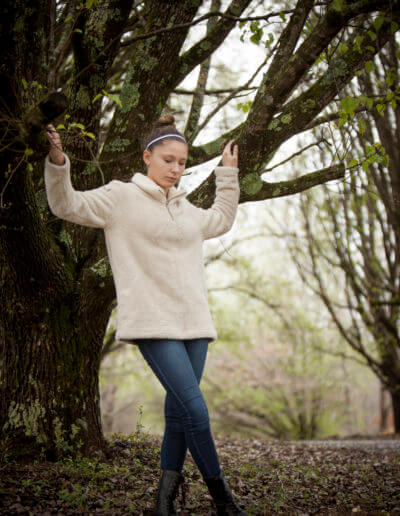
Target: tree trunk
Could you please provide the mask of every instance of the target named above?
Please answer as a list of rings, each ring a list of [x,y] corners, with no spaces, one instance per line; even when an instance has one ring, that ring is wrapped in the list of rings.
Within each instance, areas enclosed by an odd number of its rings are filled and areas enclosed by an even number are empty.
[[[2,238],[0,238],[0,282],[2,286],[2,299],[0,315],[0,449],[2,454],[16,459],[24,457],[32,458],[41,454],[49,460],[56,460],[66,453],[80,451],[88,456],[91,449],[104,449],[99,406],[99,395],[98,376],[101,339],[92,338],[80,321],[78,310],[81,305],[77,288],[57,293],[57,284],[37,285],[34,278],[15,273]],[[105,328],[99,328],[99,332],[104,332]]]
[[[400,433],[400,390],[398,389],[395,391],[391,390],[390,395],[391,393],[392,406],[393,410],[394,428],[394,432],[396,433]]]
[[[387,401],[387,390],[385,386],[381,384],[380,387],[380,426],[379,430],[382,434],[383,433],[388,429],[389,425],[389,420],[390,406],[388,406]]]

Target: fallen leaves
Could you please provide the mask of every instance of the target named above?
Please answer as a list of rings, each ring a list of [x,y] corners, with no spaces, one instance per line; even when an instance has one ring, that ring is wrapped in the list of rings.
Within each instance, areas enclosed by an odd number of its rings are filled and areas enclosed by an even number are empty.
[[[214,437],[222,468],[239,505],[247,510],[247,515],[291,514],[299,515],[361,513],[366,514],[400,514],[400,439],[385,440],[309,441],[284,441]],[[29,464],[2,463],[0,482],[0,514],[56,514],[143,515],[151,513],[160,473],[161,437],[145,434],[136,439],[115,434],[107,440],[106,459],[77,458],[62,462],[36,462]],[[183,515],[215,515],[210,495],[189,451],[183,469],[187,487],[186,506],[177,512]],[[180,496],[176,503],[180,507]]]

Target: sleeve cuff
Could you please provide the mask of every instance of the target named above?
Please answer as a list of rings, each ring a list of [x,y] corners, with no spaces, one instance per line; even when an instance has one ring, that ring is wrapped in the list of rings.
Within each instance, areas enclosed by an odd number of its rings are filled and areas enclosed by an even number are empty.
[[[224,166],[217,166],[216,168],[215,166],[214,172],[216,176],[221,175],[226,175],[224,174],[231,175],[232,175],[239,172],[239,168],[238,167]]]
[[[48,169],[56,171],[63,171],[70,166],[70,162],[68,156],[68,155],[63,152],[64,160],[64,164],[60,165],[58,165],[50,161],[50,156],[51,155],[47,154],[45,160],[45,165]]]

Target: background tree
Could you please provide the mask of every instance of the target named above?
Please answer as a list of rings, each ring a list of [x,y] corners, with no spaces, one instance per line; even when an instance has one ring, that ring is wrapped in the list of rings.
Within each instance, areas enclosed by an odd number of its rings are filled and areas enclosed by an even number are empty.
[[[343,93],[339,122],[339,139],[336,146],[323,146],[322,159],[329,162],[333,154],[340,154],[353,170],[337,188],[323,187],[318,194],[305,194],[300,200],[303,226],[300,236],[306,237],[307,246],[295,238],[290,247],[302,278],[321,298],[343,337],[352,348],[360,354],[366,366],[373,371],[390,394],[393,408],[395,432],[400,432],[400,175],[400,159],[399,56],[399,46],[394,35],[377,59],[367,62],[365,69]],[[333,283],[340,284],[343,290],[340,296],[330,288]]]
[[[53,92],[63,92],[68,100],[68,111],[58,129],[63,132],[64,148],[71,158],[73,184],[83,191],[116,178],[126,181],[141,164],[140,139],[157,119],[184,78],[199,65],[207,61],[239,22],[259,22],[249,27],[261,42],[264,30],[271,21],[282,20],[282,29],[273,46],[270,40],[265,70],[245,120],[233,129],[204,145],[190,144],[191,165],[202,163],[221,154],[221,142],[233,136],[241,148],[240,169],[241,203],[293,194],[343,175],[345,167],[340,163],[281,182],[269,183],[261,178],[266,165],[284,142],[306,129],[349,81],[388,42],[398,16],[398,2],[381,0],[327,1],[299,0],[292,8],[280,10],[251,15],[252,0],[233,0],[219,12],[207,10],[209,4],[198,0],[188,2],[159,0],[89,0],[85,2],[48,0],[31,2],[6,0],[0,5],[1,99],[0,131],[1,151],[0,203],[0,277],[1,287],[0,344],[1,360],[0,423],[2,444],[10,455],[31,455],[41,449],[49,459],[79,449],[85,453],[104,447],[99,408],[98,372],[104,333],[115,298],[114,285],[105,252],[103,233],[56,219],[48,210],[43,183],[43,157],[49,148],[40,127],[43,120],[37,106]],[[214,179],[212,175],[189,195],[189,200],[203,208],[211,205],[214,193]],[[205,36],[182,52],[191,26],[214,17]],[[201,92],[205,82],[200,79],[191,114],[201,109]],[[363,26],[364,14],[375,13],[383,23]],[[191,138],[198,134],[194,114],[186,129]],[[347,53],[333,52],[339,41],[347,46]],[[329,49],[330,61],[320,61],[321,54]],[[367,29],[375,37],[361,38]]]

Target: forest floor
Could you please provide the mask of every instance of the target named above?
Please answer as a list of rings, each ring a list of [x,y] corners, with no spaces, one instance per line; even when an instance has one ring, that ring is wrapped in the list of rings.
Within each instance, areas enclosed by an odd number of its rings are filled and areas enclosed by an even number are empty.
[[[380,438],[354,438],[343,440],[315,441],[284,441],[219,437],[213,435],[223,471],[238,504],[250,515],[288,514],[292,515],[343,514],[400,514],[400,434]],[[87,514],[112,515],[142,515],[151,514],[159,478],[161,437],[141,432],[130,435],[114,434],[107,438],[107,452],[106,457],[66,459],[58,462],[36,461],[25,465],[3,460],[0,464],[0,514],[54,515]],[[186,486],[185,507],[182,506],[182,494],[180,489],[177,498],[178,515],[216,515],[210,494],[188,450],[183,472]]]

